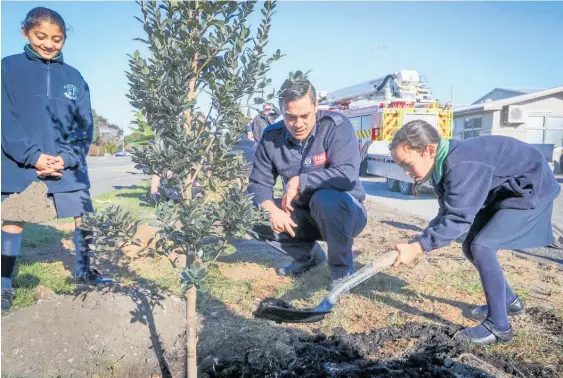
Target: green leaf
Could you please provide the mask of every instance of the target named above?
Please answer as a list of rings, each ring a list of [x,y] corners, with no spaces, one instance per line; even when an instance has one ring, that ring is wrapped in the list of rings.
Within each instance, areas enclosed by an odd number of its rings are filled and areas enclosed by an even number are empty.
[[[173,108],[173,104],[172,103],[168,98],[164,97],[163,96],[162,100],[165,106],[167,106],[169,108]]]
[[[242,39],[246,39],[249,35],[250,33],[250,29],[248,28],[244,28],[241,33],[241,35],[240,35]]]
[[[222,254],[223,253],[225,255],[229,255],[233,254],[237,251],[236,247],[230,244],[227,244],[223,250]]]

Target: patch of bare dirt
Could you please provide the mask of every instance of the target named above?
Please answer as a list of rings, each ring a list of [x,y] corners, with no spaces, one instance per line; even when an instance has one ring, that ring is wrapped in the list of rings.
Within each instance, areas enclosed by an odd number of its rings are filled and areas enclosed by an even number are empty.
[[[40,181],[36,181],[31,184],[22,192],[18,194],[11,194],[6,200],[2,202],[2,219],[30,223],[39,223],[48,221],[56,218],[57,214],[52,200],[48,199],[47,194],[48,189],[46,184]]]
[[[72,296],[60,296],[54,295],[32,307],[25,308],[2,317],[2,374],[24,377],[55,376],[62,377],[80,376],[115,377],[149,377],[153,375],[165,377],[179,376],[183,373],[184,327],[184,302],[177,298],[160,294],[152,294],[136,289],[123,289],[116,286],[97,291],[87,287],[80,289]]]
[[[537,307],[527,310],[527,314],[532,317],[535,324],[539,325],[543,328],[549,333],[553,335],[559,336],[563,335],[563,320],[551,311]]]

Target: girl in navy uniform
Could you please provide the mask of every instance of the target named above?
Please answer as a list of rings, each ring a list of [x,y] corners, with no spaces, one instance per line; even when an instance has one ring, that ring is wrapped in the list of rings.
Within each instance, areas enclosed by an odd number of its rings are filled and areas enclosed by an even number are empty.
[[[463,140],[449,140],[440,137],[436,129],[426,122],[419,120],[407,123],[396,133],[390,147],[394,161],[418,184],[430,179],[438,198],[440,209],[438,214],[415,240],[409,244],[400,244],[395,247],[401,254],[395,265],[408,264],[419,255],[445,246],[468,232],[462,248],[467,259],[476,267],[482,282],[487,304],[473,309],[471,313],[473,318],[484,321],[478,326],[461,330],[456,337],[478,344],[488,344],[511,341],[513,332],[507,316],[524,313],[524,306],[521,300],[515,295],[506,281],[497,256],[497,249],[518,249],[549,246],[553,240],[551,221],[554,199],[559,195],[560,187],[544,156],[534,147],[510,137],[500,136],[484,136]]]
[[[23,35],[28,41],[23,53],[6,57],[1,61],[2,89],[1,123],[2,127],[1,159],[2,175],[1,181],[2,201],[11,194],[23,191],[34,181],[40,180],[47,185],[50,199],[54,202],[58,218],[74,217],[76,226],[74,240],[76,248],[76,277],[79,282],[107,283],[112,281],[102,276],[98,270],[90,266],[88,245],[93,242],[87,232],[78,228],[84,213],[93,211],[89,190],[90,186],[86,162],[86,158],[93,136],[93,123],[88,86],[78,71],[64,62],[61,51],[66,39],[66,24],[59,14],[49,9],[40,7],[32,10],[28,13],[22,27]],[[1,264],[2,311],[9,308],[14,295],[11,279],[20,247],[24,223],[5,220],[2,225]]]

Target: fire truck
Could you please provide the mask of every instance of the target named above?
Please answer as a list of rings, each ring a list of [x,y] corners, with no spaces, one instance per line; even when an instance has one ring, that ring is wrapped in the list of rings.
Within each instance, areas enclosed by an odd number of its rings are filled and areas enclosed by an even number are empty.
[[[452,101],[445,103],[435,100],[430,91],[426,82],[415,70],[399,70],[398,72],[379,78],[334,91],[320,94],[319,106],[324,109],[328,109],[340,112],[349,118],[355,130],[361,157],[360,176],[374,175],[384,177],[389,190],[403,193],[408,195],[412,194],[414,181],[404,173],[403,169],[394,163],[390,154],[389,145],[396,131],[408,122],[418,119],[422,119],[437,128],[441,136],[451,139],[452,135],[453,118]]]

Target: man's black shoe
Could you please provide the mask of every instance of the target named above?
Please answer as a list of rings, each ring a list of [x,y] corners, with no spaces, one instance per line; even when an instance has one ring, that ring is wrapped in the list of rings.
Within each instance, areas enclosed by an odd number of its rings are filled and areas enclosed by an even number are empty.
[[[327,258],[322,248],[319,244],[315,243],[315,245],[309,255],[302,259],[298,260],[294,260],[293,262],[282,267],[277,270],[277,274],[281,276],[298,276],[303,274],[308,271],[314,267],[319,265],[325,262]]]

